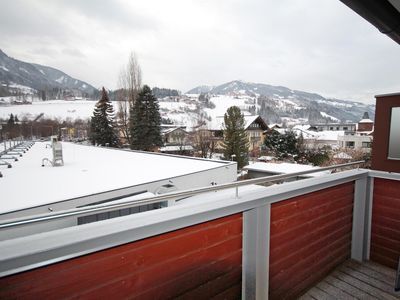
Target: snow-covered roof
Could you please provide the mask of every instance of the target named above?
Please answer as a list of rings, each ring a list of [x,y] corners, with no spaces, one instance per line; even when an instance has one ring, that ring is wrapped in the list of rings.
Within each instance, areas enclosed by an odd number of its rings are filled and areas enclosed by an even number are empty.
[[[312,126],[308,124],[304,124],[306,125],[296,125],[291,129],[294,130],[301,130],[305,131],[310,130],[308,129]]]
[[[175,152],[184,150],[185,151],[192,151],[193,149],[194,148],[190,145],[181,145],[183,146],[178,145],[172,146],[173,145],[169,145],[160,148],[160,152]]]
[[[302,135],[305,140],[310,139],[318,141],[337,141],[339,136],[343,136],[345,131],[327,131],[329,130],[323,131],[315,131],[305,130],[298,128],[293,127],[295,128],[292,129],[296,134],[298,136]]]
[[[224,116],[217,116],[217,117],[208,123],[208,129],[213,130],[223,130],[224,128]],[[258,115],[243,115],[245,123],[244,128],[246,129],[255,121],[261,116]]]
[[[79,145],[62,142],[63,150],[64,166],[54,167],[49,166],[41,167],[43,158],[52,159],[52,148],[46,148],[46,142],[38,142],[16,162],[12,163],[12,169],[0,165],[0,170],[3,176],[0,180],[0,196],[1,200],[0,213],[3,213],[65,200],[88,195],[147,183],[172,178],[219,167],[225,163],[200,159],[159,154]]]
[[[370,119],[363,119],[358,122],[359,123],[375,123]]]
[[[268,173],[273,174],[287,174],[297,172],[312,170],[318,170],[321,168],[308,165],[289,163],[281,162],[283,163],[271,163],[257,162],[243,168],[251,171],[255,171]],[[320,171],[322,172],[317,172],[304,175],[306,177],[317,177],[331,173],[328,171]]]
[[[166,128],[161,130],[161,133],[164,134],[168,134],[173,132],[177,130],[179,130],[186,131],[180,127],[174,127],[172,128]]]

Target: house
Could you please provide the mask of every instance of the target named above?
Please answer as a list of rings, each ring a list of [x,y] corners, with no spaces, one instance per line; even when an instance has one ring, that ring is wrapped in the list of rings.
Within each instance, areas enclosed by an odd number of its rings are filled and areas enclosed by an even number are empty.
[[[257,115],[252,116],[250,115],[245,115],[244,118],[245,124],[244,128],[247,135],[249,146],[249,152],[258,151],[264,142],[265,135],[264,134],[265,131],[268,130],[268,126],[261,116]],[[213,137],[217,139],[217,145],[216,149],[222,149],[223,138],[224,122],[224,117],[222,116],[215,119],[211,124],[209,129]]]
[[[356,125],[356,131],[346,131],[342,134],[338,136],[338,142],[340,148],[344,148],[358,150],[362,151],[364,153],[370,153],[373,139],[374,125],[374,121],[370,120],[367,111],[363,116],[363,117]]]
[[[319,131],[311,130],[315,127],[305,126],[293,126],[292,130],[298,137],[302,136],[304,145],[308,149],[319,149],[327,147],[334,149],[338,148],[338,136],[344,135],[345,131],[335,130],[327,130]]]
[[[188,139],[189,135],[187,131],[180,127],[172,127],[174,128],[163,129],[161,132],[162,138],[164,145],[185,145],[188,143]]]
[[[356,124],[354,123],[318,123],[316,124],[311,124],[308,126],[315,128],[317,132],[318,131],[349,131],[351,132],[356,131]]]
[[[268,126],[261,116],[255,115],[257,116],[246,116],[244,117],[245,121],[245,130],[247,134],[249,141],[249,151],[258,151],[264,142],[264,131],[268,129]]]

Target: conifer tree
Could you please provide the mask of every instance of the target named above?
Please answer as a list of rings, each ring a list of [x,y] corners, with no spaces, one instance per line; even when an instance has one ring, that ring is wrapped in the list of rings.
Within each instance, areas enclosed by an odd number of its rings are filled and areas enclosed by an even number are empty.
[[[162,145],[162,142],[160,126],[161,120],[157,98],[153,95],[150,86],[144,85],[139,94],[137,99],[133,105],[130,112],[130,125],[131,145],[131,149],[148,151],[152,151],[157,147]]]
[[[231,106],[227,111],[224,116],[224,125],[225,123],[223,150],[225,160],[235,160],[238,164],[238,168],[242,168],[243,166],[247,165],[248,161],[248,148],[249,148],[247,135],[245,131],[245,123],[244,118],[238,106]]]
[[[295,159],[299,156],[303,141],[303,137],[302,136],[298,139],[293,131],[288,131],[282,134],[274,130],[268,134],[264,142],[266,147],[276,158],[280,159],[284,159],[291,158]]]
[[[119,147],[119,142],[115,127],[114,116],[114,109],[106,91],[103,86],[102,91],[101,99],[96,103],[90,125],[91,130],[90,137],[91,142],[95,145],[114,147]]]

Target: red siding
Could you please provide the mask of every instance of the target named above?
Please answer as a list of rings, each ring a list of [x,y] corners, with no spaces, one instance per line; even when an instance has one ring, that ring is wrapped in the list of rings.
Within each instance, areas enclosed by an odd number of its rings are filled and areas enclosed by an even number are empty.
[[[400,182],[398,181],[375,178],[374,183],[373,208],[372,215],[371,242],[371,247],[370,258],[372,260],[392,268],[396,268],[400,254]]]
[[[91,299],[105,298],[114,299],[128,298],[147,299],[166,299],[178,297],[182,299],[207,299],[211,298],[238,299],[241,295],[242,241],[242,214],[236,214],[231,216],[204,223],[98,252],[18,274],[5,277],[0,279],[0,299],[13,299],[17,298],[40,299],[80,298]]]
[[[354,183],[349,183],[272,204],[271,211],[270,269],[270,299],[293,299],[321,279],[339,264],[350,257],[354,187]]]

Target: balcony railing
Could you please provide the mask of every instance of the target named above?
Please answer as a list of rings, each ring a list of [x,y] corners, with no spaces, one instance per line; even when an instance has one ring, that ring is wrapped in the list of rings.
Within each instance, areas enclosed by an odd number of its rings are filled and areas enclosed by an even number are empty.
[[[400,174],[355,169],[320,177],[266,187],[255,185],[260,179],[221,186],[201,191],[185,191],[185,196],[194,196],[189,201],[166,208],[89,224],[60,229],[2,241],[0,261],[0,298],[38,297],[57,298],[69,297],[158,298],[212,298],[275,299],[294,298],[300,295],[349,257],[358,261],[372,260],[395,269],[400,251]],[[44,216],[2,224],[4,231],[39,224],[51,226],[53,221],[77,216],[88,212],[76,210],[54,218]],[[106,207],[95,207],[101,211]],[[154,201],[162,198],[142,201]]]

